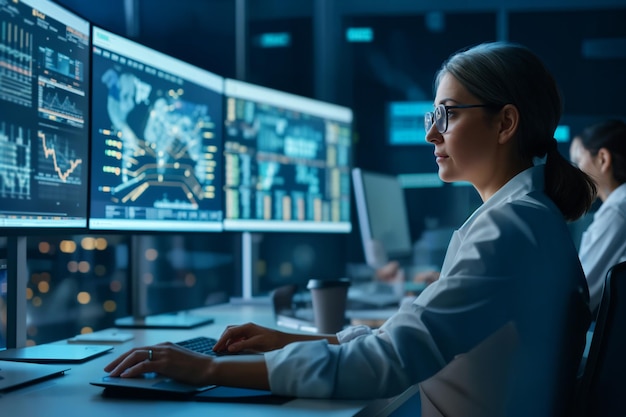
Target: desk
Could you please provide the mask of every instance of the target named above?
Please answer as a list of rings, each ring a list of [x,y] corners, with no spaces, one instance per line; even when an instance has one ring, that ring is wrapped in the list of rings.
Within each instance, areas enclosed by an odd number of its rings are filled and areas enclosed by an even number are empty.
[[[175,417],[213,416],[256,417],[266,415],[274,417],[320,416],[331,417],[358,416],[363,417],[388,415],[418,391],[415,387],[392,399],[365,401],[295,399],[282,405],[269,405],[226,403],[212,403],[171,401],[115,399],[102,397],[102,388],[90,385],[89,381],[105,374],[102,368],[119,354],[135,346],[147,345],[167,341],[175,342],[200,335],[218,338],[226,325],[252,321],[270,327],[275,327],[273,313],[269,304],[257,305],[239,303],[221,305],[193,311],[197,314],[208,314],[216,320],[214,324],[187,330],[137,329],[124,329],[135,334],[134,340],[114,345],[114,351],[81,364],[72,364],[70,369],[64,376],[48,380],[0,395],[0,408],[2,416],[13,417],[138,417],[142,416]],[[55,343],[67,343],[63,340]]]

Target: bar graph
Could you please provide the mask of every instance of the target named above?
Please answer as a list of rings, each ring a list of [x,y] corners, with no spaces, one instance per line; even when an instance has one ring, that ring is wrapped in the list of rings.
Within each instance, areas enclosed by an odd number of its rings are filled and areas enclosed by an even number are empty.
[[[2,121],[0,121],[0,197],[12,199],[30,199],[31,195],[30,177],[32,169],[31,164],[31,141],[30,137],[31,133],[28,129]]]
[[[32,87],[33,65],[33,35],[19,26],[10,22],[2,22],[0,28],[0,99],[28,107],[32,107]]]

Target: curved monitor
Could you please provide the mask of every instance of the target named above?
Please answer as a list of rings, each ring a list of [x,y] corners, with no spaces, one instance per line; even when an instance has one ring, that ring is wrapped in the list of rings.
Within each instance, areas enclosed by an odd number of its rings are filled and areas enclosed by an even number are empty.
[[[350,210],[350,184],[352,111],[348,108],[232,79],[226,79],[224,92],[226,101],[224,142],[225,168],[225,229],[240,231],[339,232],[347,233],[351,231]]]
[[[3,230],[25,232],[30,229],[39,232],[43,229],[81,229],[87,227],[87,218],[89,111],[89,60],[90,23],[49,0],[22,0],[18,1],[0,1],[0,224]]]
[[[223,124],[222,105],[223,78],[212,73],[97,27],[93,27],[92,124],[92,161],[89,229],[96,230],[139,231],[159,232],[164,231],[222,231],[222,130]]]

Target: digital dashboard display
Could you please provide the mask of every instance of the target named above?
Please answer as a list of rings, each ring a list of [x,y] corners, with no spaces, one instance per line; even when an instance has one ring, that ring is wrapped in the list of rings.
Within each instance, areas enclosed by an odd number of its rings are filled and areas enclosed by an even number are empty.
[[[92,171],[90,228],[104,230],[155,231],[222,231],[223,212],[221,188],[223,169],[221,162],[223,117],[222,112],[223,78],[214,74],[94,26],[93,30]]]
[[[0,0],[0,114],[0,227],[17,230],[55,228],[79,229],[87,227],[87,202],[89,159],[89,61],[90,23],[48,0],[34,1],[30,0],[14,1]]]
[[[348,108],[231,79],[225,79],[225,130],[224,135],[225,175],[225,230],[316,232],[347,232],[351,231],[350,212],[350,184],[352,111]]]

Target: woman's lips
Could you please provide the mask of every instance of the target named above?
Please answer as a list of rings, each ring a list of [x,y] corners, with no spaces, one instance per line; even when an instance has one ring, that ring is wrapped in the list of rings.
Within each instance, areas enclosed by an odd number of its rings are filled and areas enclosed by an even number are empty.
[[[436,162],[439,162],[444,160],[448,158],[448,155],[441,153],[436,153],[434,154],[436,158]]]

